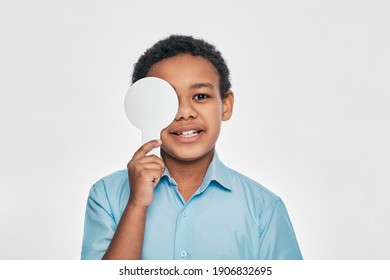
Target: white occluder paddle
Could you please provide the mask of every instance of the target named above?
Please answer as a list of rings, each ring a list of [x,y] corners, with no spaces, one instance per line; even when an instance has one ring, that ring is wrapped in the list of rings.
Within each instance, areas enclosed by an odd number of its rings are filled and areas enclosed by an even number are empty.
[[[130,122],[136,127],[141,130],[142,136],[142,144],[154,139],[160,139],[160,132],[169,125],[174,119],[178,109],[178,100],[176,92],[172,86],[166,81],[160,78],[152,77],[145,77],[132,84],[126,94],[124,104],[126,115]],[[149,154],[154,154],[159,156],[159,148],[154,148]]]

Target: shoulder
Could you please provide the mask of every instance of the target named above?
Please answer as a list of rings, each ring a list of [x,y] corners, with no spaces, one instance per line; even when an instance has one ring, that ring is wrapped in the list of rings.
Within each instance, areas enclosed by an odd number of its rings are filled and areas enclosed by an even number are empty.
[[[127,170],[125,169],[113,173],[102,178],[95,183],[91,188],[89,193],[87,207],[87,211],[99,211],[96,209],[103,209],[118,223],[121,215],[128,201],[130,193]]]
[[[96,185],[101,184],[105,184],[112,185],[123,183],[121,182],[128,180],[128,174],[126,169],[124,169],[112,173],[103,177],[94,184]]]
[[[260,193],[270,198],[276,199],[280,198],[277,195],[267,188],[258,182],[251,178],[235,170],[225,166],[225,167],[228,172],[227,171],[229,181],[232,183],[232,189],[243,189],[252,191],[258,193]]]
[[[276,204],[281,201],[281,198],[273,192],[258,182],[251,178],[237,171],[225,166],[228,176],[228,181],[230,185],[232,192],[242,193],[246,196],[248,196],[255,200],[258,204],[262,205],[262,208],[268,208],[271,206]]]
[[[103,195],[108,198],[113,197],[120,195],[124,192],[129,189],[128,184],[128,174],[126,169],[120,170],[103,177],[101,179],[94,183],[90,191],[90,196]]]
[[[280,208],[283,213],[284,204],[281,198],[273,192],[255,180],[237,171],[225,166],[225,172],[226,176],[224,180],[225,187],[229,188],[235,202],[242,205],[243,209],[247,209],[247,213],[251,216],[255,224],[259,226],[263,230],[274,215]],[[238,203],[239,200],[242,203]]]

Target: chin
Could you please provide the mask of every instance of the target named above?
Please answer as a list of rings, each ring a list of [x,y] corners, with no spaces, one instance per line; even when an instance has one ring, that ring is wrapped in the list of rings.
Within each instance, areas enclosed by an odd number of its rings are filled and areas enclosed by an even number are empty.
[[[164,149],[163,150],[166,155],[175,159],[178,160],[186,162],[195,161],[201,158],[214,151],[214,148],[208,150],[187,149],[183,149],[179,150],[171,151]]]

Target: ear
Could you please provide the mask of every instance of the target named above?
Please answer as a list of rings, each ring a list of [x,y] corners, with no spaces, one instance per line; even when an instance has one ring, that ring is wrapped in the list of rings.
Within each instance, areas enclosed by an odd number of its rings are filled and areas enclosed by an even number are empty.
[[[229,120],[231,118],[233,111],[234,100],[234,96],[233,91],[229,90],[230,91],[227,91],[223,100],[222,101],[223,107],[222,120],[225,121]]]

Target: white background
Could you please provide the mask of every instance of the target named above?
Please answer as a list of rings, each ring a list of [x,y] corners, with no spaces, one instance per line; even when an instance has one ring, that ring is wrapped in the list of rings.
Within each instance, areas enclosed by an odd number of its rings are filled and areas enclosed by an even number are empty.
[[[0,0],[0,259],[79,259],[85,207],[89,189],[98,179],[119,169],[123,169],[140,143],[140,132],[127,121],[123,108],[124,97],[129,85],[133,65],[141,54],[156,41],[174,33],[187,34],[205,39],[216,45],[224,55],[232,72],[232,82],[236,100],[233,118],[224,125],[217,147],[220,157],[227,165],[251,177],[282,197],[287,206],[305,259],[390,259],[390,147],[390,26],[388,1],[225,1],[146,1],[92,0],[88,1],[16,0]]]

